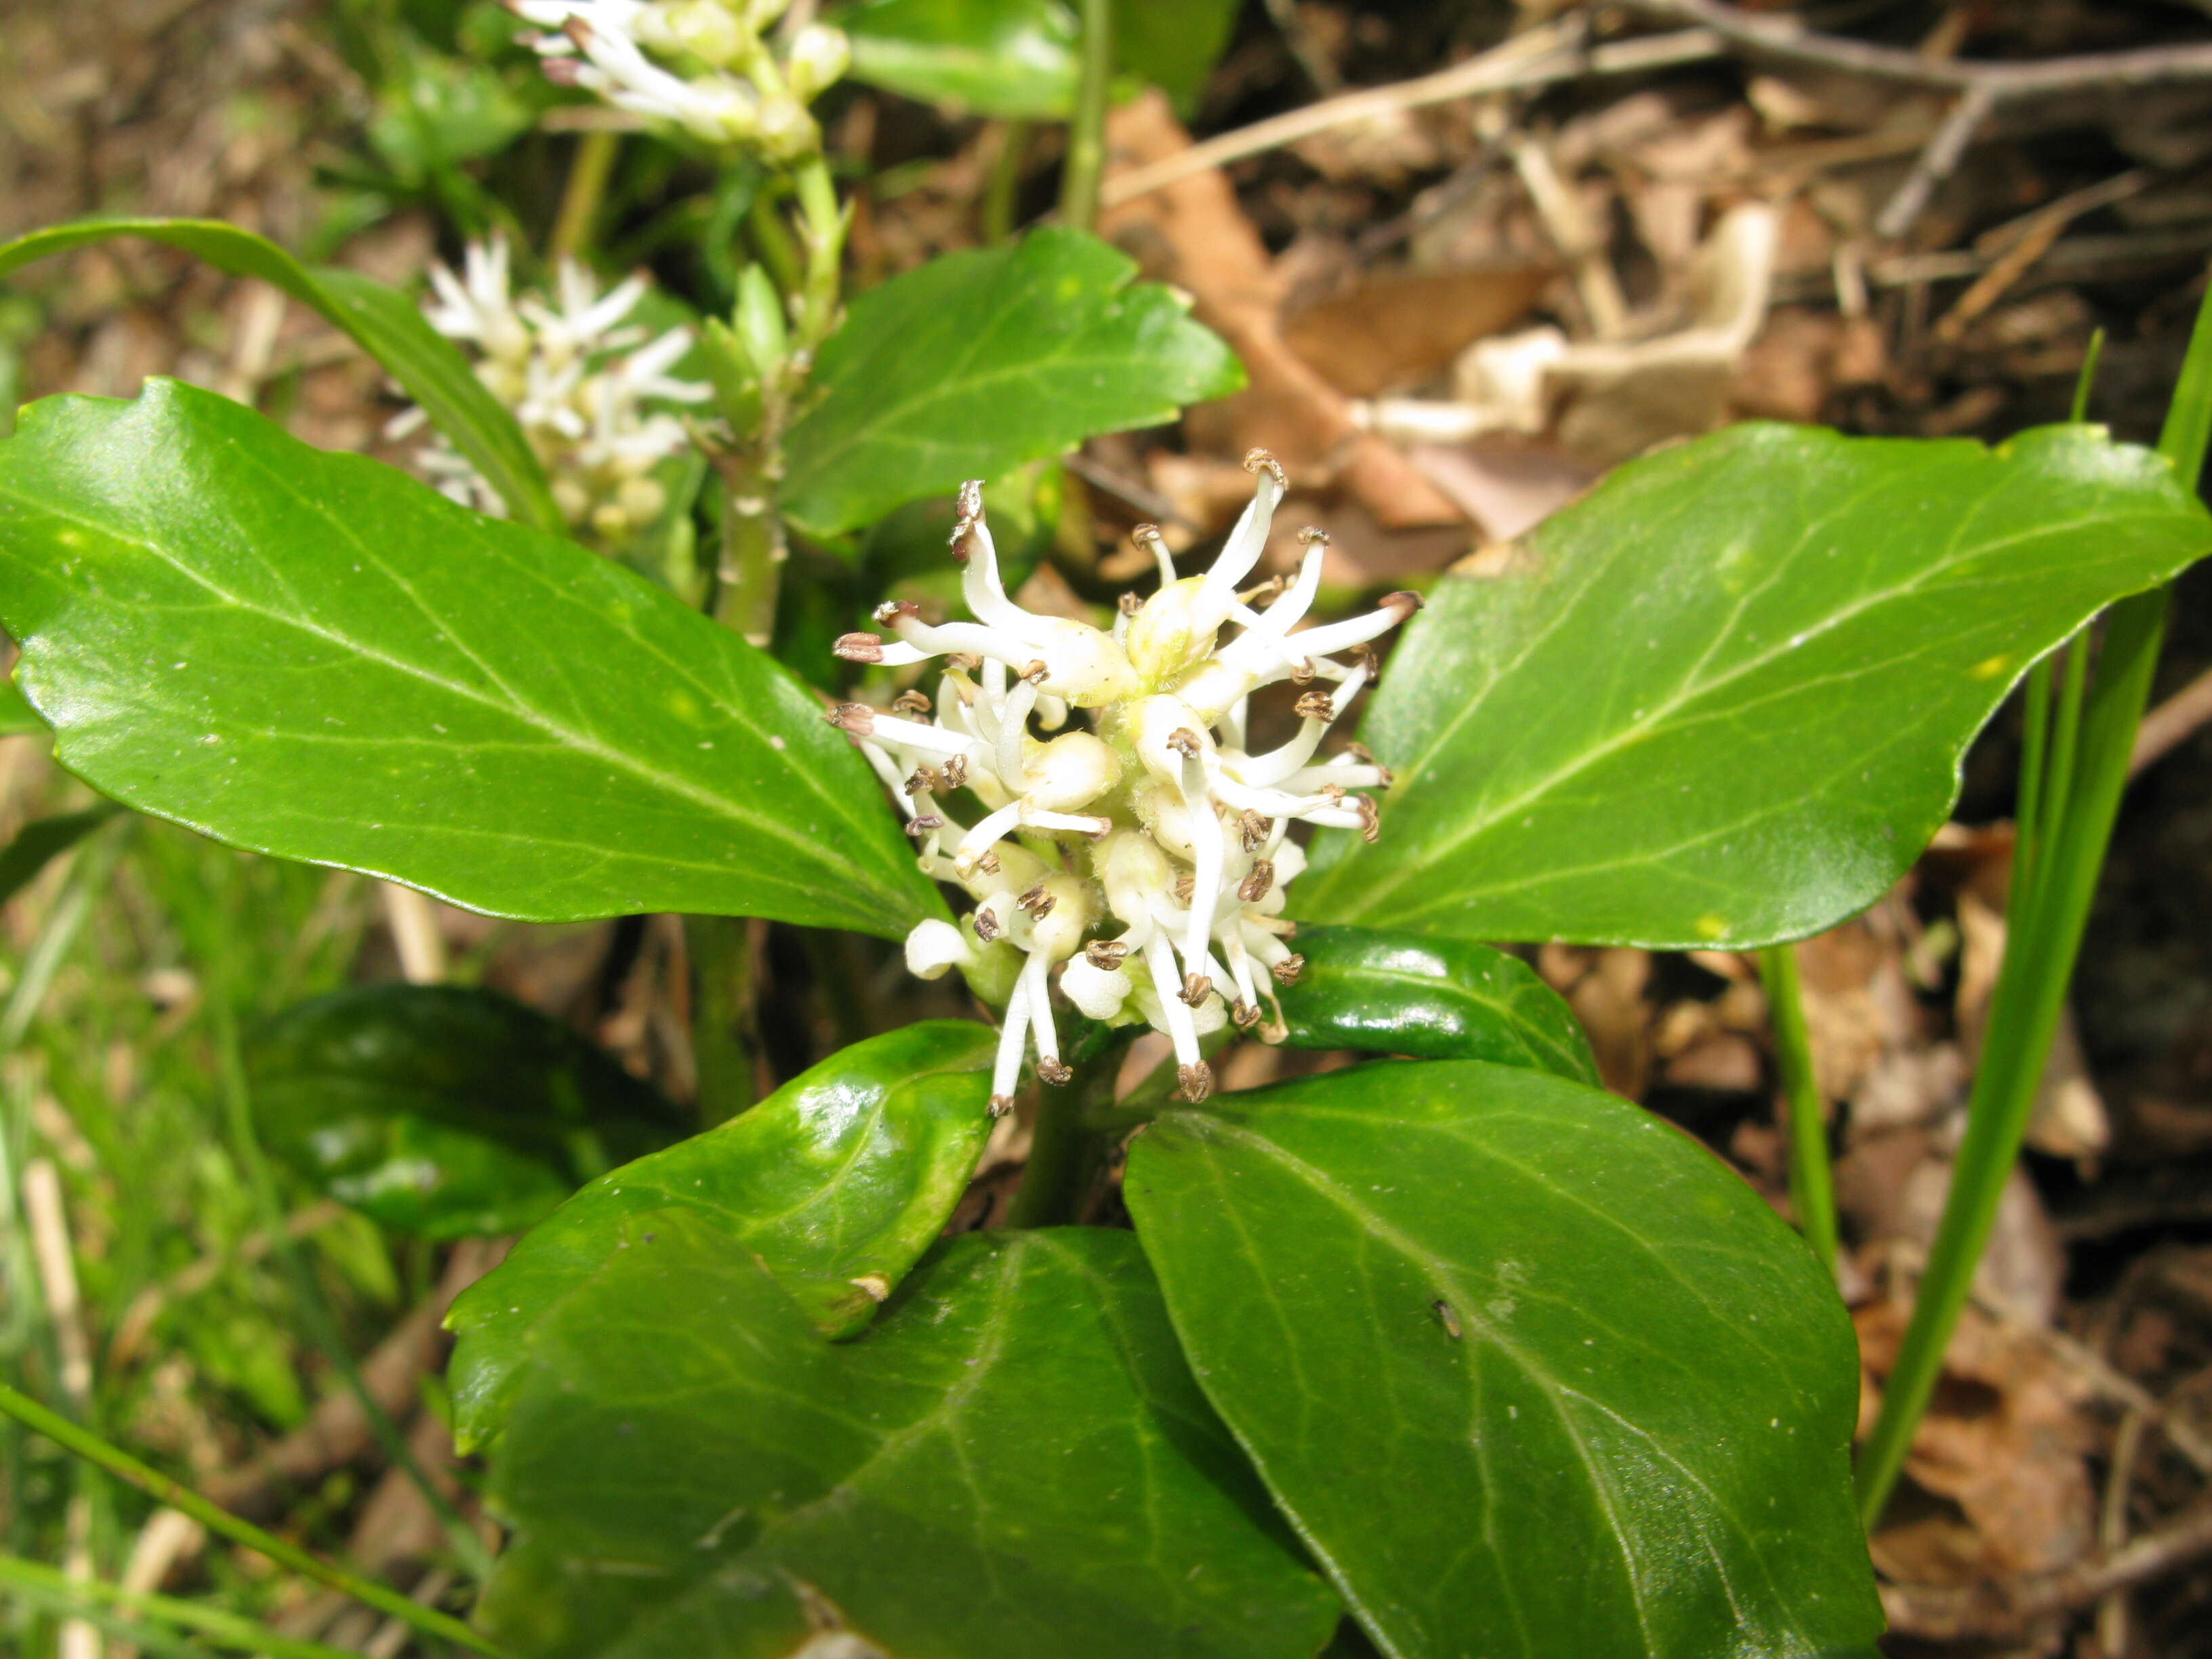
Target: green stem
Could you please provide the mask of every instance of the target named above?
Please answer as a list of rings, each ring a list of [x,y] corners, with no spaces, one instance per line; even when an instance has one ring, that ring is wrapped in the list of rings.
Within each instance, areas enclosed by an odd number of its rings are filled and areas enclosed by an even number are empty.
[[[217,1644],[276,1659],[359,1659],[359,1654],[281,1634],[258,1621],[199,1603],[156,1594],[138,1592],[101,1581],[74,1579],[51,1567],[17,1557],[0,1555],[0,1587],[12,1588],[31,1599],[66,1613],[82,1615],[107,1606],[161,1619],[197,1632]]]
[[[592,245],[601,202],[619,149],[621,135],[613,130],[594,130],[585,132],[579,140],[549,242],[549,252],[555,257],[577,258]]]
[[[492,1563],[485,1545],[415,1458],[404,1436],[370,1393],[321,1294],[302,1247],[289,1230],[286,1209],[258,1136],[239,1043],[227,958],[216,962],[208,1003],[227,1122],[234,1155],[255,1200],[262,1232],[270,1240],[293,1286],[302,1323],[355,1400],[385,1455],[418,1491],[439,1523],[461,1565],[480,1583],[489,1575]]]
[[[746,1110],[757,1098],[754,1012],[755,984],[748,919],[715,915],[686,915],[683,924],[693,981],[691,1034],[696,1079],[696,1103],[702,1127],[711,1127]]]
[[[793,176],[798,209],[799,234],[805,260],[794,341],[793,395],[811,367],[812,355],[836,329],[840,319],[842,259],[848,222],[838,199],[826,159],[817,152],[799,164]]]
[[[1802,1231],[1825,1269],[1833,1277],[1838,1255],[1838,1231],[1823,1099],[1818,1087],[1794,945],[1784,944],[1764,948],[1759,953],[1761,978],[1767,994],[1777,1055],[1788,1109],[1790,1188],[1793,1208]]]
[[[767,650],[774,638],[781,570],[788,555],[774,500],[775,460],[769,447],[775,441],[765,434],[758,440],[740,441],[714,459],[722,489],[721,541],[713,611],[714,618],[757,647]]]
[[[2134,738],[2149,695],[2167,617],[2169,594],[2163,589],[2125,599],[2110,609],[2095,678],[2080,705],[2078,759],[2063,799],[2045,781],[2045,817],[2054,828],[2037,848],[2032,878],[2015,889],[2009,908],[2009,929],[1951,1187],[1877,1420],[1860,1459],[1857,1480],[1862,1519],[1870,1528],[1879,1519],[1909,1450],[1914,1431],[1940,1376],[1943,1354],[1965,1305],[2037,1097],[2128,774]],[[2207,292],[2159,447],[2191,489],[2200,478],[2212,425],[2212,292]]]
[[[399,1593],[307,1553],[211,1503],[194,1491],[0,1382],[0,1411],[61,1445],[64,1449],[197,1521],[214,1533],[402,1621],[415,1629],[485,1655],[496,1656],[501,1651],[462,1622],[416,1602]]]
[[[1001,124],[1000,147],[993,162],[980,208],[980,228],[982,240],[988,245],[1005,241],[1012,234],[1028,145],[1028,125],[1015,119]]]
[[[787,293],[796,292],[802,285],[799,254],[787,228],[778,216],[773,191],[765,189],[755,196],[746,213],[747,235],[757,257],[775,280],[778,288]]]
[[[1105,155],[1104,126],[1112,69],[1112,0],[1081,0],[1082,55],[1076,107],[1069,131],[1060,202],[1061,221],[1073,228],[1087,231],[1095,227]]]

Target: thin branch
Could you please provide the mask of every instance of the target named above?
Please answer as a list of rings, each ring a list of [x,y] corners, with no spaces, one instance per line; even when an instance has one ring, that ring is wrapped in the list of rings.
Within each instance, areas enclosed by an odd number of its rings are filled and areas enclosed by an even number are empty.
[[[1336,128],[1483,94],[1540,88],[1590,75],[1626,74],[1705,60],[1722,55],[1725,45],[1715,33],[1695,29],[1583,49],[1577,29],[1553,24],[1516,36],[1498,47],[1429,76],[1346,94],[1216,137],[1157,162],[1108,178],[1101,194],[1102,206],[1116,206],[1212,168],[1291,144]]]
[[[1947,59],[1814,32],[1785,19],[1753,16],[1719,0],[1636,0],[1638,10],[1670,21],[1698,26],[1732,46],[1815,67],[1845,70],[1925,87],[1963,92],[1980,88],[1999,100],[2099,88],[2118,89],[2212,76],[2212,45],[2191,44],[2012,63]]]

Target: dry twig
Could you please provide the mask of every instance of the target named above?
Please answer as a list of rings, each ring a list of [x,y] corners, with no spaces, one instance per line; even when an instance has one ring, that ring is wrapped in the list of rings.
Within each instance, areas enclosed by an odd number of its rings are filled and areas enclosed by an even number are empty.
[[[1588,75],[1627,74],[1701,61],[1720,55],[1723,45],[1717,34],[1697,29],[1590,47],[1581,45],[1579,27],[1561,23],[1528,31],[1486,52],[1425,76],[1342,94],[1215,137],[1180,153],[1110,179],[1102,189],[1102,206],[1116,206],[1205,171],[1293,143],[1333,129],[1483,94],[1539,88]]]

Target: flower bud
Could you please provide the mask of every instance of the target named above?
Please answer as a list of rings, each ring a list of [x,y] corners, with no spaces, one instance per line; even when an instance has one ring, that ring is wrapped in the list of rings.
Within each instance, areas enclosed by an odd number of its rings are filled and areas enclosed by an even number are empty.
[[[1169,890],[1176,874],[1167,857],[1151,836],[1137,830],[1123,830],[1109,836],[1092,854],[1092,869],[1105,893],[1109,911],[1126,923],[1135,925],[1150,915],[1152,905]]]
[[[1121,769],[1118,757],[1106,744],[1088,732],[1067,732],[1042,744],[1030,744],[1024,761],[1022,779],[1024,799],[1031,805],[1047,811],[1072,811],[1090,805],[1118,784]]]
[[[820,92],[843,76],[849,66],[852,56],[847,37],[840,29],[817,23],[801,29],[792,43],[785,66],[786,76],[793,94],[802,101],[811,101]]]
[[[1110,1022],[1121,1016],[1133,989],[1130,975],[1125,968],[1102,969],[1079,953],[1070,959],[1062,970],[1060,982],[1062,991],[1081,1012],[1096,1021]]]
[[[1131,618],[1123,647],[1133,672],[1149,686],[1164,686],[1212,653],[1218,629],[1202,628],[1197,611],[1205,581],[1201,576],[1179,580],[1153,594]]]
[[[969,966],[976,952],[959,927],[941,920],[930,919],[917,924],[905,940],[905,956],[908,970],[919,979],[933,980],[940,978],[954,966]]]

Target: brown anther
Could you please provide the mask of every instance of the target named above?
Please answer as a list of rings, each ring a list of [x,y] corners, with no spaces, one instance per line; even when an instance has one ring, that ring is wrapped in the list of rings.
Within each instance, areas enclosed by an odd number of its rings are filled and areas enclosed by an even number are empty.
[[[562,26],[562,33],[580,48],[588,46],[593,33],[588,23],[581,17],[572,15],[565,19]]]
[[[1264,448],[1254,447],[1248,452],[1242,464],[1248,472],[1255,474],[1263,468],[1272,475],[1279,488],[1287,489],[1286,476],[1281,465],[1273,454]]]
[[[1018,678],[1033,684],[1040,684],[1049,677],[1048,665],[1042,659],[1034,659],[1022,671]]]
[[[1294,712],[1303,719],[1319,720],[1327,723],[1334,720],[1336,713],[1332,696],[1326,691],[1313,691],[1302,694],[1294,706]]]
[[[1001,873],[1001,865],[994,849],[988,849],[976,859],[976,869],[983,874],[994,876]]]
[[[1203,1101],[1213,1092],[1214,1079],[1210,1066],[1202,1061],[1177,1068],[1178,1096],[1188,1103],[1195,1104]]]
[[[1291,665],[1289,678],[1293,684],[1303,685],[1310,684],[1316,677],[1316,671],[1310,659],[1301,659]]]
[[[874,711],[863,703],[846,702],[836,705],[825,714],[825,719],[831,724],[856,736],[866,737],[873,731]]]
[[[873,633],[857,631],[845,634],[838,637],[833,645],[833,654],[846,660],[866,664],[877,664],[882,661],[884,653],[881,638]]]
[[[1368,689],[1373,690],[1379,681],[1379,660],[1370,645],[1362,643],[1351,648],[1350,653],[1355,665],[1364,668]]]
[[[975,653],[951,653],[946,654],[944,659],[948,669],[965,673],[972,673],[980,668],[981,658]]]
[[[1197,758],[1201,753],[1200,739],[1196,732],[1189,728],[1176,728],[1167,739],[1166,746],[1171,750],[1187,758]]]
[[[1073,1079],[1073,1071],[1056,1056],[1041,1056],[1036,1063],[1036,1071],[1041,1081],[1054,1086],[1065,1085]]]
[[[917,689],[910,689],[899,694],[893,701],[891,706],[893,712],[926,715],[931,713],[933,705],[930,697]]]
[[[1188,975],[1178,997],[1188,1006],[1194,1008],[1202,1005],[1212,991],[1212,980],[1204,975],[1194,973]]]
[[[1421,609],[1424,602],[1418,593],[1409,591],[1397,591],[1384,596],[1379,603],[1380,609],[1395,610],[1408,615]]]
[[[1117,605],[1120,613],[1126,617],[1133,617],[1142,609],[1144,602],[1133,592],[1124,592],[1118,597]]]
[[[955,755],[946,762],[940,774],[945,788],[953,789],[963,787],[966,781],[969,765],[968,757],[964,755]]]
[[[998,938],[1003,930],[994,915],[988,908],[975,911],[974,917],[975,931],[979,940],[987,945]]]
[[[1380,826],[1378,809],[1371,797],[1363,794],[1353,797],[1360,822],[1360,833],[1364,842],[1371,844],[1378,841]]]
[[[1262,844],[1270,832],[1272,821],[1255,810],[1247,810],[1239,816],[1237,829],[1243,848],[1247,852],[1255,851]]]
[[[1340,805],[1346,793],[1345,787],[1341,784],[1328,782],[1322,785],[1320,791],[1332,806]]]
[[[1304,545],[1310,547],[1316,545],[1328,546],[1331,539],[1328,532],[1317,526],[1307,526],[1300,528],[1297,533],[1297,539]]]
[[[1095,940],[1085,946],[1085,957],[1090,965],[1103,971],[1112,971],[1118,969],[1129,954],[1130,947],[1121,940]]]
[[[994,1121],[1003,1119],[1012,1112],[1014,1105],[1012,1097],[1004,1095],[994,1095],[990,1097],[988,1108],[988,1115]]]
[[[1261,1011],[1257,1005],[1247,1001],[1240,1000],[1232,1005],[1230,1012],[1232,1021],[1240,1029],[1249,1029],[1258,1023],[1261,1017]]]
[[[945,827],[945,820],[940,817],[933,814],[921,814],[908,821],[906,826],[906,833],[913,839],[919,840],[931,833]]]
[[[1302,955],[1293,953],[1273,965],[1271,972],[1279,984],[1287,987],[1295,984],[1304,969],[1306,960]]]
[[[582,65],[574,58],[554,57],[541,59],[541,68],[547,80],[559,87],[574,87],[580,84],[580,72]]]
[[[975,530],[985,519],[981,480],[969,480],[962,483],[956,497],[956,520],[950,532],[949,544],[951,555],[957,562],[964,564],[969,556],[969,542]]]
[[[1131,540],[1139,547],[1158,557],[1155,544],[1164,545],[1161,528],[1157,523],[1145,522],[1134,526],[1130,532]]]
[[[910,797],[933,792],[940,787],[942,782],[941,775],[927,765],[921,765],[906,779],[902,787],[906,793]]]
[[[1247,903],[1255,903],[1263,899],[1274,883],[1275,870],[1272,860],[1261,860],[1255,862],[1249,872],[1240,884],[1237,890],[1238,898]]]
[[[920,605],[911,601],[894,601],[885,602],[878,605],[872,614],[874,620],[881,626],[894,627],[899,621],[910,617],[919,617]]]
[[[1019,896],[1017,902],[1019,907],[1032,913],[1036,919],[1041,920],[1050,914],[1056,902],[1055,896],[1048,891],[1042,882]]]
[[[1194,896],[1194,874],[1187,872],[1179,876],[1173,888],[1174,896],[1187,907],[1192,903]]]
[[[1084,815],[1089,817],[1091,828],[1077,832],[1085,835],[1088,839],[1094,842],[1102,842],[1114,829],[1113,819],[1101,816]]]

